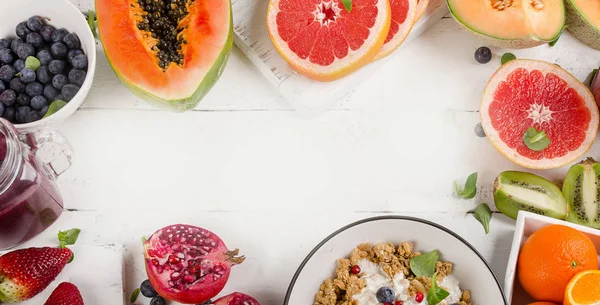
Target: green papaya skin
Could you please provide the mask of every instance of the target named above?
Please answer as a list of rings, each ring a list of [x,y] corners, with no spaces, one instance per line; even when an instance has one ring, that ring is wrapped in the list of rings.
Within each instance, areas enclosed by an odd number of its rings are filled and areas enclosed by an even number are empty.
[[[581,162],[572,166],[569,169],[563,184],[562,192],[568,204],[568,212],[566,220],[570,222],[594,228],[600,228],[600,193],[599,189],[600,183],[600,164],[593,159],[589,158]]]
[[[562,193],[560,188],[548,180],[544,178],[531,173],[516,171],[506,171],[499,174],[494,183],[494,201],[497,209],[505,215],[516,220],[519,211],[522,210],[558,219],[564,219],[567,214],[567,203]]]

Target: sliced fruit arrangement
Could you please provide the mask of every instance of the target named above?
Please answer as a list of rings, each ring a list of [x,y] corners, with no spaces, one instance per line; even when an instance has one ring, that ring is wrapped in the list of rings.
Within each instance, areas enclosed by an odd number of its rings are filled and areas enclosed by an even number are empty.
[[[600,304],[600,270],[589,270],[587,271],[582,271],[573,277],[567,286],[564,299],[564,305],[577,305]]]
[[[565,70],[556,65],[542,61],[523,59],[514,59],[503,65],[497,70],[486,85],[480,107],[481,123],[487,137],[496,149],[506,157],[517,164],[527,168],[544,169],[560,167],[572,162],[579,158],[590,148],[597,133],[599,121],[598,107],[593,96],[587,87]]]
[[[595,49],[600,50],[600,16],[598,13],[600,10],[600,1],[596,0],[566,0],[566,10],[567,30],[575,37],[587,45]]]
[[[451,13],[457,22],[488,43],[497,47],[518,49],[534,47],[556,40],[561,34],[565,25],[565,10],[563,0],[488,0],[484,1],[474,0],[446,0]]]
[[[208,0],[204,1],[184,0],[167,1],[163,0],[150,1],[134,0],[99,0],[95,2],[99,35],[109,62],[119,79],[135,94],[154,105],[167,109],[180,112],[194,108],[210,90],[220,77],[230,55],[233,40],[231,4],[229,0]]]

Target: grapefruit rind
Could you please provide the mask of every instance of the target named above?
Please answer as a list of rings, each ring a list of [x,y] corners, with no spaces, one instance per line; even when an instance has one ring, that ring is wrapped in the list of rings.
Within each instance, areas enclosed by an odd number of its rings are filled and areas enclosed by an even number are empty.
[[[400,47],[406,39],[410,33],[417,20],[417,8],[418,10],[417,0],[403,0],[409,2],[409,8],[407,14],[406,20],[399,27],[398,31],[392,39],[388,42],[383,44],[383,45],[377,54],[374,60],[378,60],[388,56]],[[421,0],[421,4],[422,2],[428,0]]]
[[[416,14],[415,23],[421,19],[425,12],[428,6],[429,2],[429,0],[419,0],[417,6],[417,10]]]
[[[494,73],[485,87],[483,96],[480,107],[480,114],[482,126],[486,135],[494,147],[503,155],[510,160],[518,165],[531,169],[549,169],[561,167],[576,160],[586,153],[591,147],[596,136],[599,124],[599,112],[594,97],[587,87],[571,74],[565,70],[553,64],[537,60],[523,59],[516,59],[505,64]],[[501,140],[497,131],[492,127],[492,123],[489,114],[489,108],[490,104],[494,99],[495,90],[501,82],[505,80],[508,75],[517,68],[524,68],[528,70],[539,70],[545,75],[550,72],[560,77],[583,98],[590,111],[591,115],[589,126],[586,132],[586,137],[584,141],[577,150],[571,151],[565,155],[560,157],[551,159],[545,158],[538,160],[533,160],[525,157],[520,154]]]

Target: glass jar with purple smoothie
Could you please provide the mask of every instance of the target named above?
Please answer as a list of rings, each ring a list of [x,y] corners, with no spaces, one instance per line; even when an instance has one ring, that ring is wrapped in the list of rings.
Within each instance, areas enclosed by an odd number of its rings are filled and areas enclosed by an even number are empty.
[[[20,132],[8,121],[0,118],[0,250],[6,250],[27,241],[43,231],[55,222],[62,213],[63,209],[63,201],[54,180],[71,165],[72,150],[64,137],[55,131],[47,129],[33,132]]]

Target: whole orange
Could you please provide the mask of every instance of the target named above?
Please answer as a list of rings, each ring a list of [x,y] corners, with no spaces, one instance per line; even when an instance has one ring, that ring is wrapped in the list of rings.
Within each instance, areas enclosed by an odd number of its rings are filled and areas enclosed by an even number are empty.
[[[536,302],[528,304],[529,305],[556,305],[558,304],[547,302]]]
[[[520,285],[535,299],[559,303],[563,302],[565,290],[571,278],[581,271],[598,269],[598,260],[596,248],[591,240],[584,234],[572,228],[561,225],[549,225],[533,233],[524,244],[519,255],[517,268]]]

